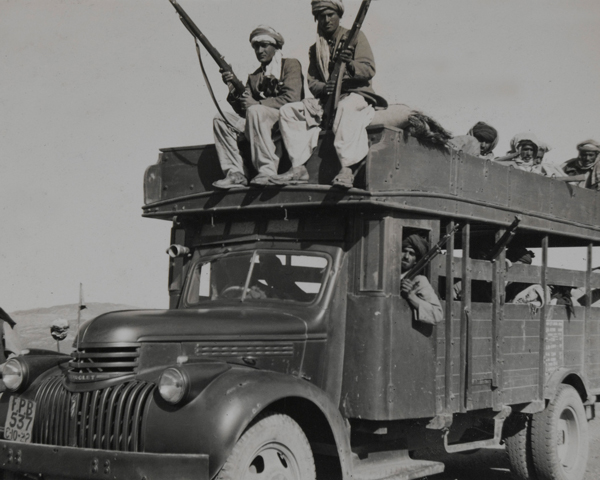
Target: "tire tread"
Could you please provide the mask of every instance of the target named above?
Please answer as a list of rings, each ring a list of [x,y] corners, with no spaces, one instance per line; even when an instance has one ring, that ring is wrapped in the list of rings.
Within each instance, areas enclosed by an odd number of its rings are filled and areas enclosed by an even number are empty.
[[[238,458],[247,447],[247,445],[255,441],[255,437],[272,425],[283,431],[289,432],[293,432],[296,441],[300,442],[300,446],[303,452],[305,462],[302,480],[316,480],[316,475],[315,464],[310,445],[300,426],[289,416],[272,412],[267,412],[260,415],[251,423],[235,445],[227,460],[218,474],[215,480],[239,480],[237,473],[237,466]]]
[[[577,391],[571,385],[561,384],[555,396],[549,403],[544,411],[533,415],[532,426],[532,453],[536,472],[539,480],[582,480],[585,474],[585,469],[587,462],[589,447],[587,420],[583,405]],[[556,427],[557,419],[563,409],[569,405],[573,408],[578,417],[580,426],[580,439],[582,443],[580,453],[585,461],[578,461],[576,470],[567,475],[562,466],[556,450]]]

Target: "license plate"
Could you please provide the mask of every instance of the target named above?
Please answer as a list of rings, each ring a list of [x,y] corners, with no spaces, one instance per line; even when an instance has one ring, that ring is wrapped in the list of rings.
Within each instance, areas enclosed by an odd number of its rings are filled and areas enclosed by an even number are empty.
[[[30,400],[13,396],[10,398],[8,412],[5,424],[4,433],[4,439],[25,443],[30,443],[32,439],[32,432],[36,406],[35,402]]]

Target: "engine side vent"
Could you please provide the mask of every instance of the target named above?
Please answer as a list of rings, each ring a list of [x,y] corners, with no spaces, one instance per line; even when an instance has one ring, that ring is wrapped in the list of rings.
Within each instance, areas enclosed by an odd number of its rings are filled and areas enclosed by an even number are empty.
[[[69,363],[69,376],[71,381],[93,381],[137,373],[139,354],[139,346],[130,346],[128,347],[106,348],[85,348],[76,350],[72,354],[72,359]]]

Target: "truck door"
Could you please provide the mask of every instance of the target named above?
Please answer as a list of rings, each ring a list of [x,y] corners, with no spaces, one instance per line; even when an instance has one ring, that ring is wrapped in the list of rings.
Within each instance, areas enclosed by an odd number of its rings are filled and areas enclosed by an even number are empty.
[[[357,240],[353,246],[351,279],[353,284],[348,287],[347,328],[341,409],[349,417],[370,420],[392,420],[408,418],[430,417],[435,415],[436,353],[436,327],[415,321],[410,306],[400,294],[401,272],[401,248],[403,231],[412,233],[419,232],[429,238],[437,241],[439,222],[427,219],[403,218],[387,215],[363,214],[357,219],[355,231]],[[437,290],[437,281],[432,286]]]

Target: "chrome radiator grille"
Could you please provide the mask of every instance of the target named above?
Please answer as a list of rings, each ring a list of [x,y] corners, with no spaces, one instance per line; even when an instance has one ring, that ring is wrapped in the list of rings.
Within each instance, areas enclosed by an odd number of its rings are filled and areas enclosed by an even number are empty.
[[[33,441],[37,443],[60,446],[71,446],[132,452],[140,452],[144,450],[142,434],[144,419],[144,411],[154,387],[150,382],[132,381],[98,390],[80,393],[71,393],[63,387],[61,375],[48,378],[38,391],[36,397],[37,410],[35,419]]]

